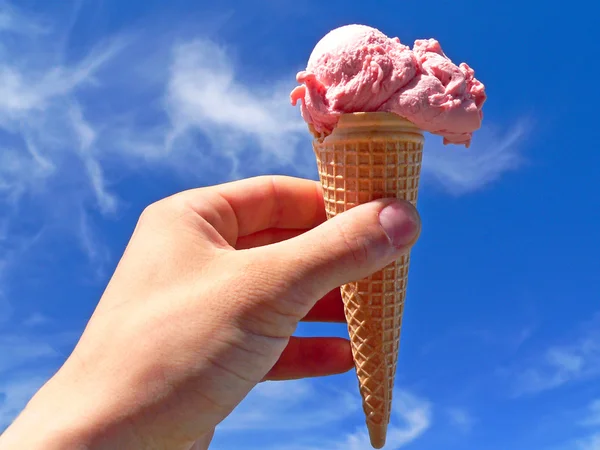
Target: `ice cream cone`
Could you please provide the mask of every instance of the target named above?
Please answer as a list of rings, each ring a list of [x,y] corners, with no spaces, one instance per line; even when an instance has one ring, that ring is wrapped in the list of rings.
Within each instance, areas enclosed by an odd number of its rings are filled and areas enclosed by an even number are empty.
[[[424,140],[422,132],[411,123],[394,114],[381,112],[348,114],[342,115],[336,127],[330,135],[316,138],[313,143],[328,219],[357,205],[381,198],[399,198],[407,200],[416,206]],[[404,303],[406,291],[409,265],[409,255],[405,255],[382,270],[365,279],[344,285],[341,289],[358,380],[371,443],[374,448],[381,448],[385,445],[387,429],[390,417]]]

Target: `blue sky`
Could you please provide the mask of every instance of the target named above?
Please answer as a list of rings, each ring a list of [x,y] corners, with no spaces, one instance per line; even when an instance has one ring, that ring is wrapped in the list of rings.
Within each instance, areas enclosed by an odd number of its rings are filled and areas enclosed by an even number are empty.
[[[419,207],[424,225],[420,241],[414,249],[399,364],[395,408],[386,449],[527,450],[600,450],[600,213],[600,180],[595,173],[600,161],[595,130],[600,95],[595,85],[600,66],[594,56],[600,38],[594,12],[585,6],[515,1],[481,3],[467,0],[416,2],[380,1],[376,9],[360,1],[225,1],[159,0],[0,1],[0,429],[4,428],[72,350],[145,205],[176,191],[259,174],[274,173],[316,178],[316,168],[306,127],[287,98],[314,45],[329,29],[352,22],[372,25],[410,45],[417,38],[436,37],[454,62],[467,61],[488,90],[483,129],[476,134],[471,148],[443,147],[439,138],[427,135]],[[322,379],[260,385],[217,431],[213,449],[360,450],[369,448],[354,373]],[[301,325],[299,334],[345,335],[343,325]]]

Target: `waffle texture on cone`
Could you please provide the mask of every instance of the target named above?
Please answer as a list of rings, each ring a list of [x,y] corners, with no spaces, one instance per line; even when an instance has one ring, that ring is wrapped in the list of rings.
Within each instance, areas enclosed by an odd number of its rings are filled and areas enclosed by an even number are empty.
[[[423,138],[422,132],[409,122],[394,114],[377,112],[348,114],[341,117],[337,126],[329,136],[315,138],[313,144],[328,218],[363,203],[382,198],[402,198],[416,205],[417,201],[422,158]],[[406,255],[365,279],[343,285],[341,289],[357,375],[372,446],[380,449],[385,445],[387,427],[390,417],[404,303],[406,291],[410,256]]]

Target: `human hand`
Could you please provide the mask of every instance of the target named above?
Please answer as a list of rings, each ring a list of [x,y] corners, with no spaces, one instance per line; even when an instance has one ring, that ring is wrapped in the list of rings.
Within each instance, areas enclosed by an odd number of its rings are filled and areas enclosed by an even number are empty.
[[[411,249],[421,229],[417,211],[407,202],[388,199],[360,205],[326,222],[320,185],[316,182],[285,177],[261,177],[217,186],[186,191],[157,202],[144,211],[117,268],[73,353],[53,378],[37,393],[19,418],[0,439],[0,448],[89,449],[174,449],[207,448],[215,428],[259,382],[328,375],[352,369],[352,357],[349,343],[346,339],[291,337],[300,320],[344,322],[343,309],[338,287],[379,270]]]

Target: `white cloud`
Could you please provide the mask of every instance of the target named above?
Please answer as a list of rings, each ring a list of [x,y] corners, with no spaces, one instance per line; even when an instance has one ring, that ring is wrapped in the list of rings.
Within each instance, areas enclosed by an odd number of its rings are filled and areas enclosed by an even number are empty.
[[[483,188],[488,185],[497,181],[506,172],[518,169],[523,163],[521,152],[530,124],[527,120],[521,120],[512,125],[509,129],[502,134],[495,128],[484,123],[482,128],[474,133],[472,144],[469,149],[462,147],[451,145],[444,146],[439,139],[427,136],[423,154],[423,180],[439,185],[447,192],[454,195],[466,194]]]
[[[35,210],[39,230],[48,225],[56,232],[62,230],[67,239],[89,230],[84,218],[78,222],[77,212],[96,207],[103,215],[114,213],[118,205],[116,196],[107,188],[108,184],[95,146],[98,129],[85,118],[80,98],[89,106],[89,91],[101,87],[101,72],[125,47],[125,39],[114,39],[101,42],[79,60],[65,65],[63,30],[61,23],[45,24],[42,28],[34,12],[20,10],[3,1],[0,5],[0,23],[3,31],[12,35],[0,47],[0,205],[8,217],[6,229],[19,230],[24,211]],[[101,262],[99,245],[91,246],[89,236],[80,235],[81,246],[93,263]],[[19,241],[34,243],[39,240],[38,231],[29,236],[19,235]],[[9,268],[17,262],[7,257],[3,260]]]
[[[386,444],[385,448],[394,449],[399,449],[418,438],[430,427],[432,419],[431,404],[427,401],[413,395],[405,391],[398,390],[393,393],[395,397],[393,415],[388,431]],[[363,429],[347,436],[345,440],[332,446],[330,450],[367,450],[371,448],[369,437],[367,432]]]
[[[86,170],[90,184],[96,198],[99,208],[102,213],[115,213],[117,206],[117,198],[106,189],[106,182],[103,173],[103,169],[93,154],[93,145],[96,139],[96,132],[84,118],[80,106],[74,103],[69,109],[68,113],[77,141],[79,154]]]
[[[241,431],[246,434],[253,431],[268,430],[271,434],[274,444],[279,437],[280,443],[270,448],[283,448],[290,450],[366,450],[371,448],[363,414],[360,397],[354,383],[338,383],[324,384],[309,380],[268,383],[260,384],[234,412],[218,427],[215,442],[215,449]],[[432,419],[432,407],[430,402],[407,391],[398,389],[394,393],[394,402],[392,419],[388,431],[386,449],[399,449],[418,438],[430,427]],[[346,389],[332,387],[333,385],[346,386]],[[294,443],[290,442],[290,437],[293,433]],[[332,440],[333,435],[339,436]]]
[[[8,300],[5,294],[0,286],[0,325],[4,324],[4,323],[8,322],[13,313],[13,308],[11,304]]]
[[[573,450],[600,450],[600,431],[584,438],[576,440],[574,443]]]
[[[34,362],[40,366],[44,360],[60,358],[60,354],[53,345],[41,339],[20,335],[4,334],[0,336],[0,374],[13,370]]]
[[[347,392],[330,388],[318,388],[311,382],[307,380],[284,382],[268,382],[259,384],[246,399],[219,428],[221,431],[230,430],[255,430],[259,429],[276,430],[303,429],[318,428],[333,423],[339,423],[349,416],[357,413],[360,407],[355,396]],[[298,414],[298,411],[311,410],[311,415]]]
[[[98,239],[98,235],[95,230],[88,215],[84,210],[80,210],[78,219],[76,215],[73,218],[78,227],[76,228],[79,246],[87,256],[89,260],[93,263],[96,269],[95,273],[99,278],[104,274],[104,265],[110,260],[110,254],[106,245]]]
[[[596,427],[600,428],[600,399],[596,399],[589,404],[586,413],[586,417],[581,421],[581,425],[588,427]]]
[[[30,34],[42,34],[46,32],[46,29],[40,21],[33,21],[14,8],[6,1],[0,1],[0,33],[7,32],[32,35]]]
[[[16,203],[21,197],[26,192],[31,188],[35,189],[36,184],[45,179],[54,172],[54,167],[52,163],[36,152],[35,147],[30,143],[25,141],[25,145],[23,150],[17,150],[13,148],[0,146],[0,194],[5,202],[12,204]]]
[[[170,69],[166,101],[167,109],[172,125],[172,131],[168,137],[168,146],[174,146],[182,136],[194,131],[202,133],[211,142],[211,148],[206,148],[205,152],[228,158],[232,166],[231,173],[233,177],[243,176],[248,164],[262,167],[266,170],[289,166],[298,160],[298,144],[304,142],[306,152],[310,154],[309,133],[298,112],[289,102],[289,90],[293,84],[272,80],[262,85],[251,86],[242,82],[237,78],[243,71],[235,66],[226,49],[208,40],[196,40],[175,46],[173,60]],[[308,172],[315,173],[314,157],[304,159],[306,166],[296,167],[298,173]]]
[[[76,99],[81,88],[94,86],[99,70],[122,49],[123,42],[116,41],[101,45],[91,51],[86,57],[70,66],[65,66],[55,62],[62,59],[62,49],[55,48],[50,44],[42,50],[28,51],[40,44],[40,40],[53,41],[47,37],[25,36],[17,40],[18,44],[4,49],[5,56],[0,58],[0,198],[14,205],[25,193],[40,198],[60,198],[64,202],[79,203],[86,191],[80,167],[84,167],[91,190],[103,212],[112,212],[115,206],[115,198],[106,190],[102,170],[93,154],[95,132],[91,125],[85,121]],[[78,196],[72,194],[78,191],[82,193]]]
[[[27,317],[23,322],[23,326],[28,327],[35,327],[43,325],[51,322],[51,319],[44,315],[38,312],[36,312]]]
[[[583,411],[575,413],[581,418],[574,423],[582,428],[571,433],[577,437],[570,438],[564,445],[555,448],[562,450],[600,450],[600,399],[594,399],[587,405]],[[580,430],[586,430],[583,434]]]
[[[467,432],[471,430],[475,422],[474,418],[471,415],[466,409],[454,407],[455,408],[448,408],[446,412],[450,420],[450,422],[463,431]]]
[[[0,325],[11,322],[16,308],[10,300],[10,289],[9,282],[11,278],[11,270],[15,264],[18,264],[26,253],[36,244],[43,234],[43,229],[34,234],[29,235],[25,238],[17,232],[12,231],[9,227],[9,221],[5,220],[6,226],[4,230],[0,225]],[[0,368],[2,364],[2,354],[0,354]],[[0,339],[2,339],[2,334],[0,334]],[[0,341],[0,350],[2,345]]]
[[[515,395],[536,393],[560,387],[564,385],[596,378],[600,375],[600,332],[598,328],[600,321],[600,315],[597,315],[581,329],[580,333],[569,343],[550,346],[543,351],[540,358],[534,358],[525,369],[517,371],[516,378]]]

